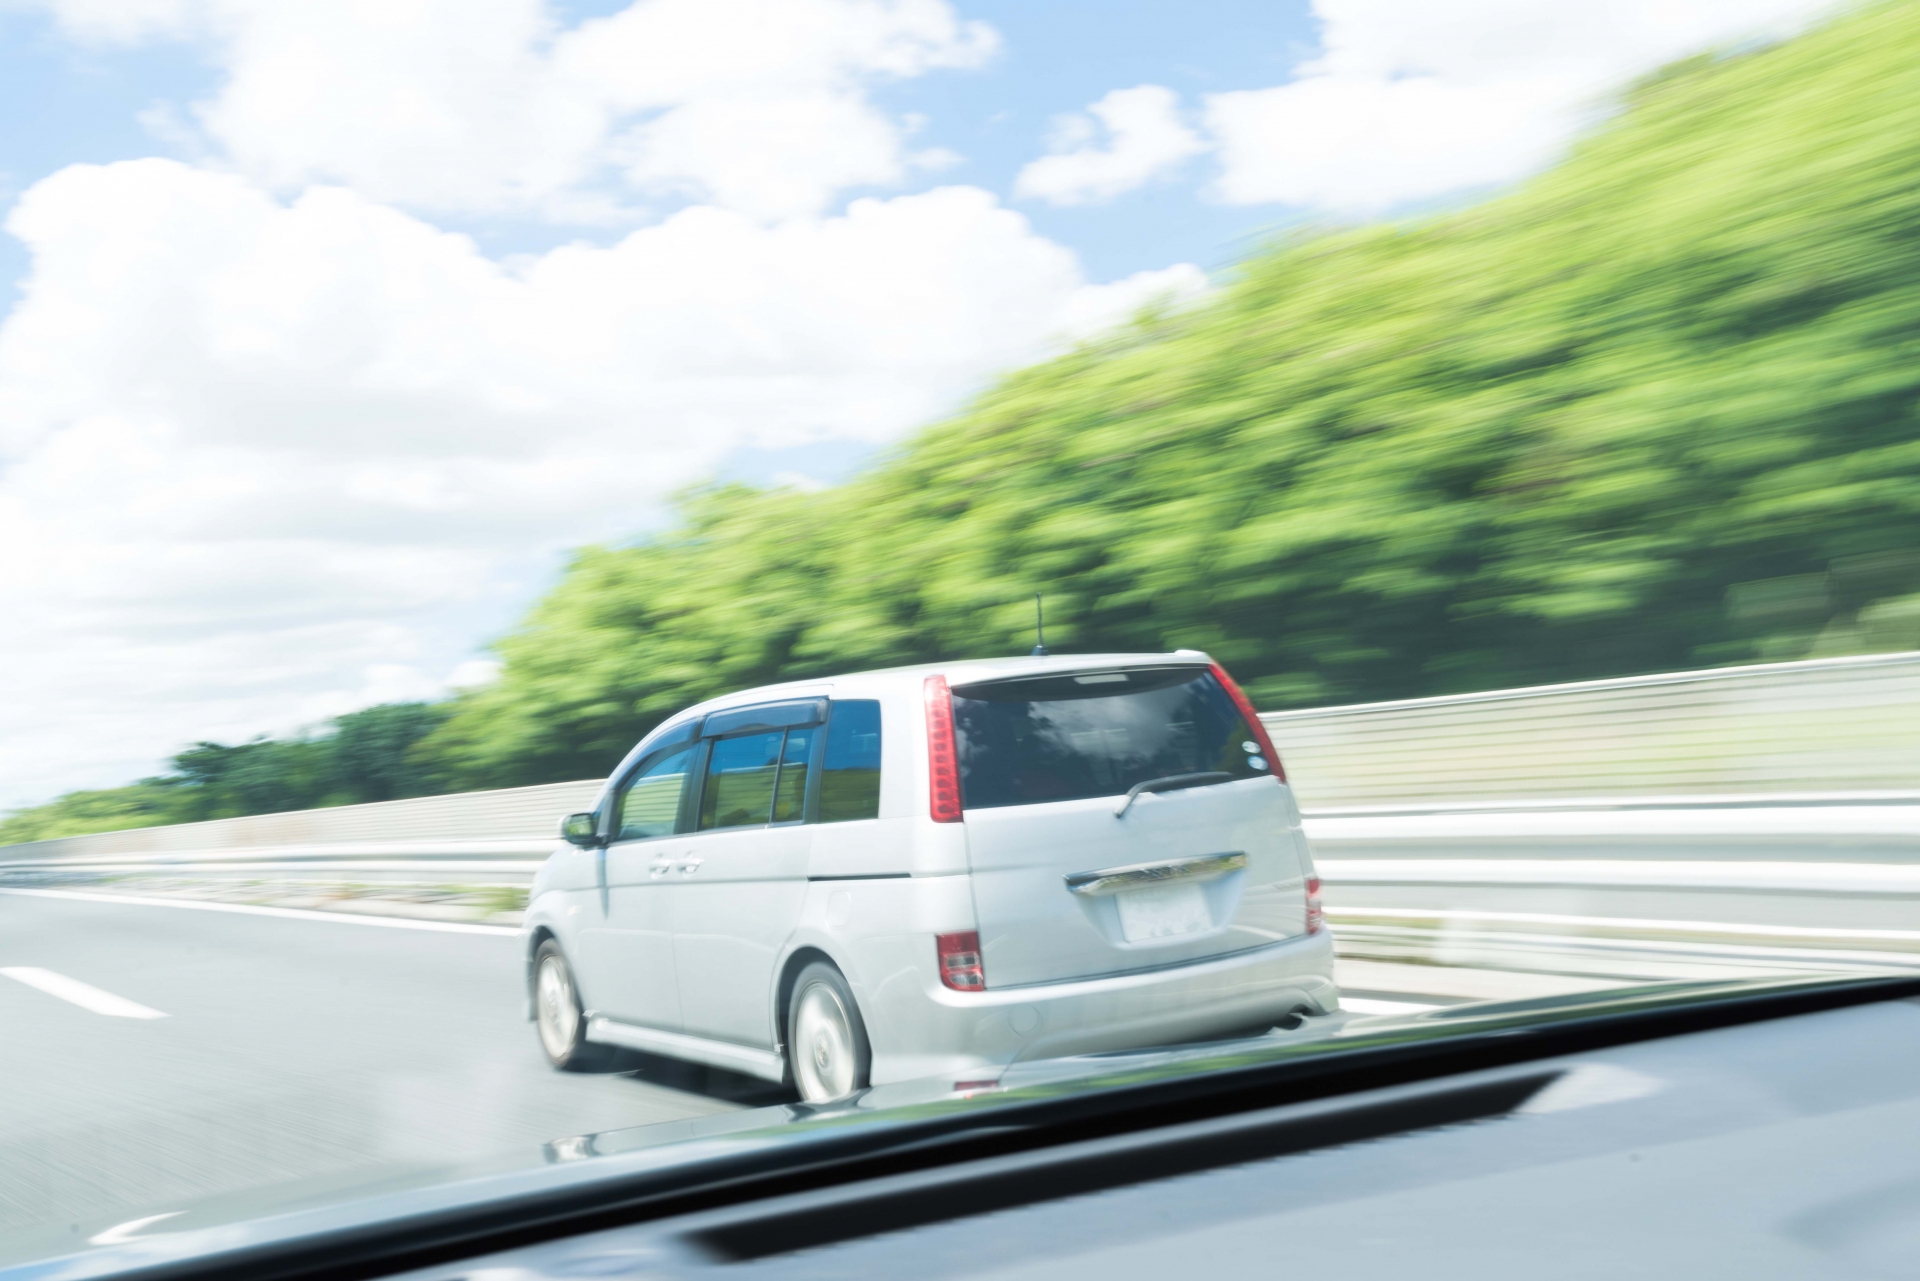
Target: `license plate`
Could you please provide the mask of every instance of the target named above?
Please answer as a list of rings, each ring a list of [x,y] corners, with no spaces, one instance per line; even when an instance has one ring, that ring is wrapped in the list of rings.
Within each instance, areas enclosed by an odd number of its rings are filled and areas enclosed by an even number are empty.
[[[1180,936],[1210,929],[1213,923],[1201,886],[1190,882],[1145,887],[1120,893],[1116,897],[1123,935],[1128,942],[1139,942]]]

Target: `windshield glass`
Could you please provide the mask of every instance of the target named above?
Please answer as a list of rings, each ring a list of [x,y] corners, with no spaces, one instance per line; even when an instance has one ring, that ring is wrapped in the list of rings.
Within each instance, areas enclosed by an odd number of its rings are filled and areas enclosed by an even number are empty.
[[[1102,671],[956,687],[952,695],[964,806],[986,808],[1125,794],[1135,784],[1186,774],[1219,773],[1227,780],[1269,774],[1269,765],[1229,695],[1206,669],[1165,668]]]
[[[0,0],[0,1261],[132,1249],[200,1227],[510,1172],[534,1200],[594,1181],[596,1153],[742,1128],[855,1134],[988,1108],[1044,1078],[1065,1097],[1165,1066],[1408,1043],[1492,1018],[1530,1027],[1624,989],[1920,972],[1920,1],[1054,0]]]

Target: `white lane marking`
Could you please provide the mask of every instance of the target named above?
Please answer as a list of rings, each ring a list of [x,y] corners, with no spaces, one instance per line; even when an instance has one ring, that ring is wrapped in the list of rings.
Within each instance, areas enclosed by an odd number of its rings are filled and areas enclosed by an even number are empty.
[[[88,1238],[88,1245],[108,1245],[124,1243],[133,1238],[141,1229],[158,1222],[175,1217],[184,1212],[176,1211],[153,1215],[125,1222],[109,1228]]]
[[[1344,1011],[1361,1014],[1396,1014],[1424,1011],[1443,1007],[1434,1004],[1379,1000],[1360,998],[1349,998],[1342,996],[1338,1007]]]
[[[521,933],[517,927],[458,922],[418,920],[311,910],[144,896],[120,895],[75,891],[0,888],[0,894],[6,894],[138,906],[149,906],[199,910],[438,932],[476,934],[514,937]]]
[[[0,967],[0,975],[14,980],[98,1014],[114,1017],[145,1019],[167,1018],[166,1014],[61,974],[36,967]]]

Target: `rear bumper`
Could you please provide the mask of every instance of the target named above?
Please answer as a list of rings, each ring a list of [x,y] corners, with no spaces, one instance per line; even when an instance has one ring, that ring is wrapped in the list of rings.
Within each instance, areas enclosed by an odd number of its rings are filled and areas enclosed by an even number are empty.
[[[1208,1038],[1272,1023],[1298,1009],[1321,1015],[1338,1009],[1338,995],[1332,977],[1334,952],[1331,935],[1324,931],[1217,959],[1116,976],[975,992],[948,990],[932,976],[913,1000],[903,1000],[897,986],[873,1035],[872,1080],[876,1084],[1000,1067],[1019,1060],[1128,1049]]]

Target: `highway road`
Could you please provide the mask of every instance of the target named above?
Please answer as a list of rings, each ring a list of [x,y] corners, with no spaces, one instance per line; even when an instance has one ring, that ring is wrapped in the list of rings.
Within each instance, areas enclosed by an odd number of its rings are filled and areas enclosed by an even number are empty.
[[[441,1168],[542,1162],[542,1144],[559,1137],[717,1112],[778,1098],[757,1082],[656,1060],[629,1060],[627,1071],[595,1076],[552,1072],[523,1013],[518,949],[512,931],[501,928],[133,904],[0,890],[0,1233],[66,1231],[78,1242],[105,1226],[201,1197],[286,1185],[349,1186]]]
[[[557,1074],[547,1066],[524,1012],[516,932],[497,926],[129,896],[94,890],[0,889],[0,1255],[53,1253],[103,1230],[208,1197],[255,1191],[277,1202],[545,1161],[545,1144],[569,1136],[706,1115],[785,1099],[781,1090],[729,1073],[635,1055],[604,1075]],[[1401,1012],[1466,1001],[1539,997],[1679,974],[1581,975],[1341,959],[1338,975],[1346,1008],[1357,1014]]]

